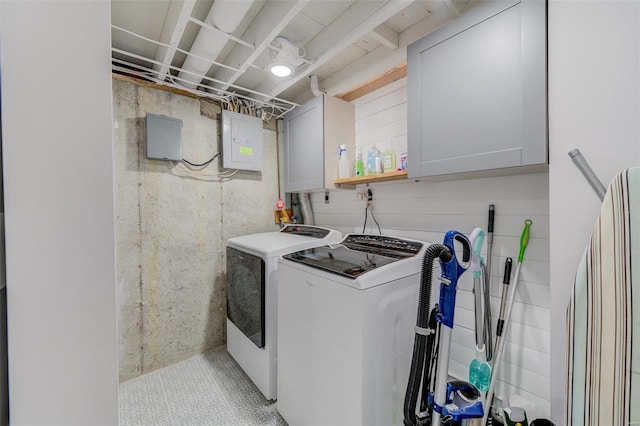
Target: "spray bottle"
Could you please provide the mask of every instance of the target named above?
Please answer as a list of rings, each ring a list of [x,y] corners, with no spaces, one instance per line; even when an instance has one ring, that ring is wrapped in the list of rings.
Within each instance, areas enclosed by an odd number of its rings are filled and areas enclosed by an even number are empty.
[[[348,158],[347,159],[346,145],[342,144],[339,149],[338,175],[338,178],[341,179],[350,178],[350,164]]]

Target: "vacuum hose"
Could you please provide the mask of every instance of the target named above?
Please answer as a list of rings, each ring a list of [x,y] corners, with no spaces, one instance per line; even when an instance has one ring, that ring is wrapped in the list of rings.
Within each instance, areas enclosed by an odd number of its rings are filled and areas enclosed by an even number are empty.
[[[423,331],[429,329],[429,322],[430,318],[429,311],[431,295],[433,268],[434,259],[438,258],[445,263],[450,261],[452,257],[451,249],[442,244],[433,244],[427,248],[423,257],[416,327],[416,334],[414,340],[413,354],[409,378],[404,403],[404,426],[416,426],[416,405],[422,381],[425,388],[430,385],[423,380],[423,367],[425,371],[425,378],[430,367],[430,359],[425,357],[431,356],[433,339],[428,346],[427,335]],[[431,329],[429,334],[433,335],[436,331]],[[423,389],[423,396],[426,396],[427,390]]]

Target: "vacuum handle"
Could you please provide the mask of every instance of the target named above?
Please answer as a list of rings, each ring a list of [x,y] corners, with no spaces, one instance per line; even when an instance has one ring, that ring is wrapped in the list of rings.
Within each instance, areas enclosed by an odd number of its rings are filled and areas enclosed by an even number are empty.
[[[489,211],[488,215],[489,215],[487,231],[489,232],[487,233],[493,233],[494,223],[495,207],[492,203],[490,206],[489,204]]]
[[[463,254],[462,259],[463,263],[466,263],[470,261],[471,257],[471,245],[469,241],[465,236],[461,234],[457,234],[454,238],[459,242],[461,243],[463,250]]]

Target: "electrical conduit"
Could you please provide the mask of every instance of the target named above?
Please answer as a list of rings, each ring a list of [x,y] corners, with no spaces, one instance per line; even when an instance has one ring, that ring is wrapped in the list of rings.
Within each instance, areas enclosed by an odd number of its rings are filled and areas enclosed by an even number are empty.
[[[314,217],[309,196],[309,194],[304,192],[299,194],[299,202],[301,211],[302,219],[302,223],[309,225],[315,225]]]

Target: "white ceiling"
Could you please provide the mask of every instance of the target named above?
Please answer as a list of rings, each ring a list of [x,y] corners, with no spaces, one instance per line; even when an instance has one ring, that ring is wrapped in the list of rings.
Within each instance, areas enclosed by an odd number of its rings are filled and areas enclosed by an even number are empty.
[[[273,105],[280,114],[311,98],[309,74],[318,76],[320,89],[331,95],[338,95],[355,88],[406,62],[406,46],[468,10],[481,0],[213,0],[111,0],[112,18],[112,51],[114,72],[131,75],[218,99],[228,99],[233,95],[245,98],[259,105]],[[289,78],[276,78],[265,69],[277,52],[269,47],[276,36],[282,36],[305,51],[304,61]],[[234,14],[239,24],[231,33],[232,38],[214,29],[232,25]],[[204,71],[198,71],[185,61],[189,55],[191,63],[200,63]],[[194,48],[196,37],[204,37],[200,48]]]

